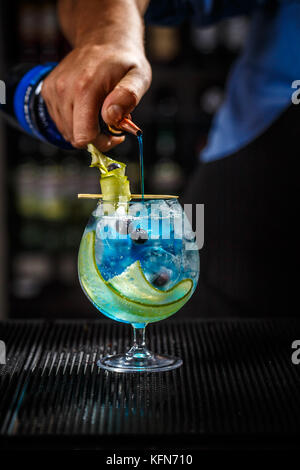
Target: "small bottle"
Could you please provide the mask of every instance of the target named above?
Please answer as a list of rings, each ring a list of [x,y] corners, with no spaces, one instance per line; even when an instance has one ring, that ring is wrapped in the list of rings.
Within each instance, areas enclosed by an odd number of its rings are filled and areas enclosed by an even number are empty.
[[[180,53],[180,32],[178,28],[172,27],[150,26],[147,30],[147,39],[149,55],[151,60],[155,62],[162,63],[168,63],[172,62],[177,59]]]
[[[45,64],[32,67],[32,64],[22,64],[14,68],[6,81],[6,104],[0,106],[0,110],[7,116],[10,122],[30,135],[42,141],[47,142],[64,149],[73,149],[72,145],[63,138],[49,114],[44,100],[41,93],[43,81],[58,63],[50,62]],[[115,136],[120,136],[127,132],[137,135],[141,130],[128,118],[124,118],[119,124],[118,129],[110,127],[104,122],[99,113],[99,123],[101,132]]]

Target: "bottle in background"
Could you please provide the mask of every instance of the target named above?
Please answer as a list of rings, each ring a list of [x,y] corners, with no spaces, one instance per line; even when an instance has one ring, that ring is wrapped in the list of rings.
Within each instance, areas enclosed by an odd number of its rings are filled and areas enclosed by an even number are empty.
[[[210,25],[212,26],[198,27],[191,27],[191,42],[193,47],[195,51],[199,54],[207,55],[215,53],[218,47],[218,25]]]
[[[150,60],[155,62],[164,63],[169,63],[175,60],[179,55],[181,46],[180,37],[180,32],[178,28],[163,27],[157,26],[152,26],[147,29],[147,43]]]
[[[235,55],[239,53],[243,47],[245,43],[249,28],[249,18],[242,16],[240,17],[230,18],[223,21],[221,25],[220,40],[223,45],[227,50],[229,54]]]
[[[33,64],[39,61],[39,36],[40,32],[39,11],[40,6],[38,2],[24,1],[19,4],[17,18],[18,18],[17,25],[18,42],[22,45],[19,50],[19,58],[21,62],[28,62]]]
[[[44,2],[40,5],[39,16],[39,33],[40,55],[39,62],[42,63],[50,61],[55,62],[59,61],[59,51],[60,47],[61,37],[58,21],[57,17],[56,6],[53,2]]]
[[[180,126],[178,122],[179,106],[177,95],[175,90],[169,86],[163,86],[157,90],[155,98],[155,125],[156,129],[155,136],[155,153],[157,160],[153,168],[152,180],[152,184],[155,190],[159,192],[178,192],[183,182],[184,178],[183,170],[179,162],[179,144]]]

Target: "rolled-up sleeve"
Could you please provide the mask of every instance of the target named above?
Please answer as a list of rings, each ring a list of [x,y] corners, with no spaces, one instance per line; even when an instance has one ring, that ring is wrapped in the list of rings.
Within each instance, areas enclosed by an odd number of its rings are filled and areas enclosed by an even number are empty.
[[[209,0],[151,0],[145,15],[145,20],[147,24],[152,24],[170,26],[179,24],[185,21],[190,21],[197,25],[207,25],[218,21],[223,18],[250,13],[257,8],[262,7],[272,7],[297,2],[300,0]]]

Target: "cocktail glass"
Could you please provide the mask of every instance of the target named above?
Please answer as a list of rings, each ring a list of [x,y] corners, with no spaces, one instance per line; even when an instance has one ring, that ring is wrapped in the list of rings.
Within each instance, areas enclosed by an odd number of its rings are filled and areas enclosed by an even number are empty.
[[[97,363],[100,367],[111,371],[122,372],[148,372],[170,370],[180,366],[182,359],[153,353],[146,348],[145,329],[147,324],[165,319],[175,313],[189,300],[197,285],[199,274],[199,255],[194,234],[181,206],[175,196],[145,196],[145,198],[133,198],[129,201],[105,201],[100,199],[90,218],[83,235],[79,251],[78,268],[81,286],[88,298],[101,313],[114,320],[132,324],[134,334],[133,344],[129,351],[123,354],[106,356]]]

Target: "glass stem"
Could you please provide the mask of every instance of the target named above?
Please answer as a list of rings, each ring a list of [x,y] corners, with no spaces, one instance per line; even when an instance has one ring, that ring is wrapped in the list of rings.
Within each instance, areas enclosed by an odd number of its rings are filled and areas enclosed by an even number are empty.
[[[150,356],[151,354],[148,350],[146,346],[145,333],[145,327],[141,328],[136,328],[133,324],[133,334],[134,336],[133,341],[133,345],[129,351],[128,351],[127,355],[132,356],[138,359],[142,359]]]
[[[137,328],[133,326],[134,344],[133,346],[137,348],[138,349],[143,349],[146,347],[145,334],[145,327],[143,328]]]

